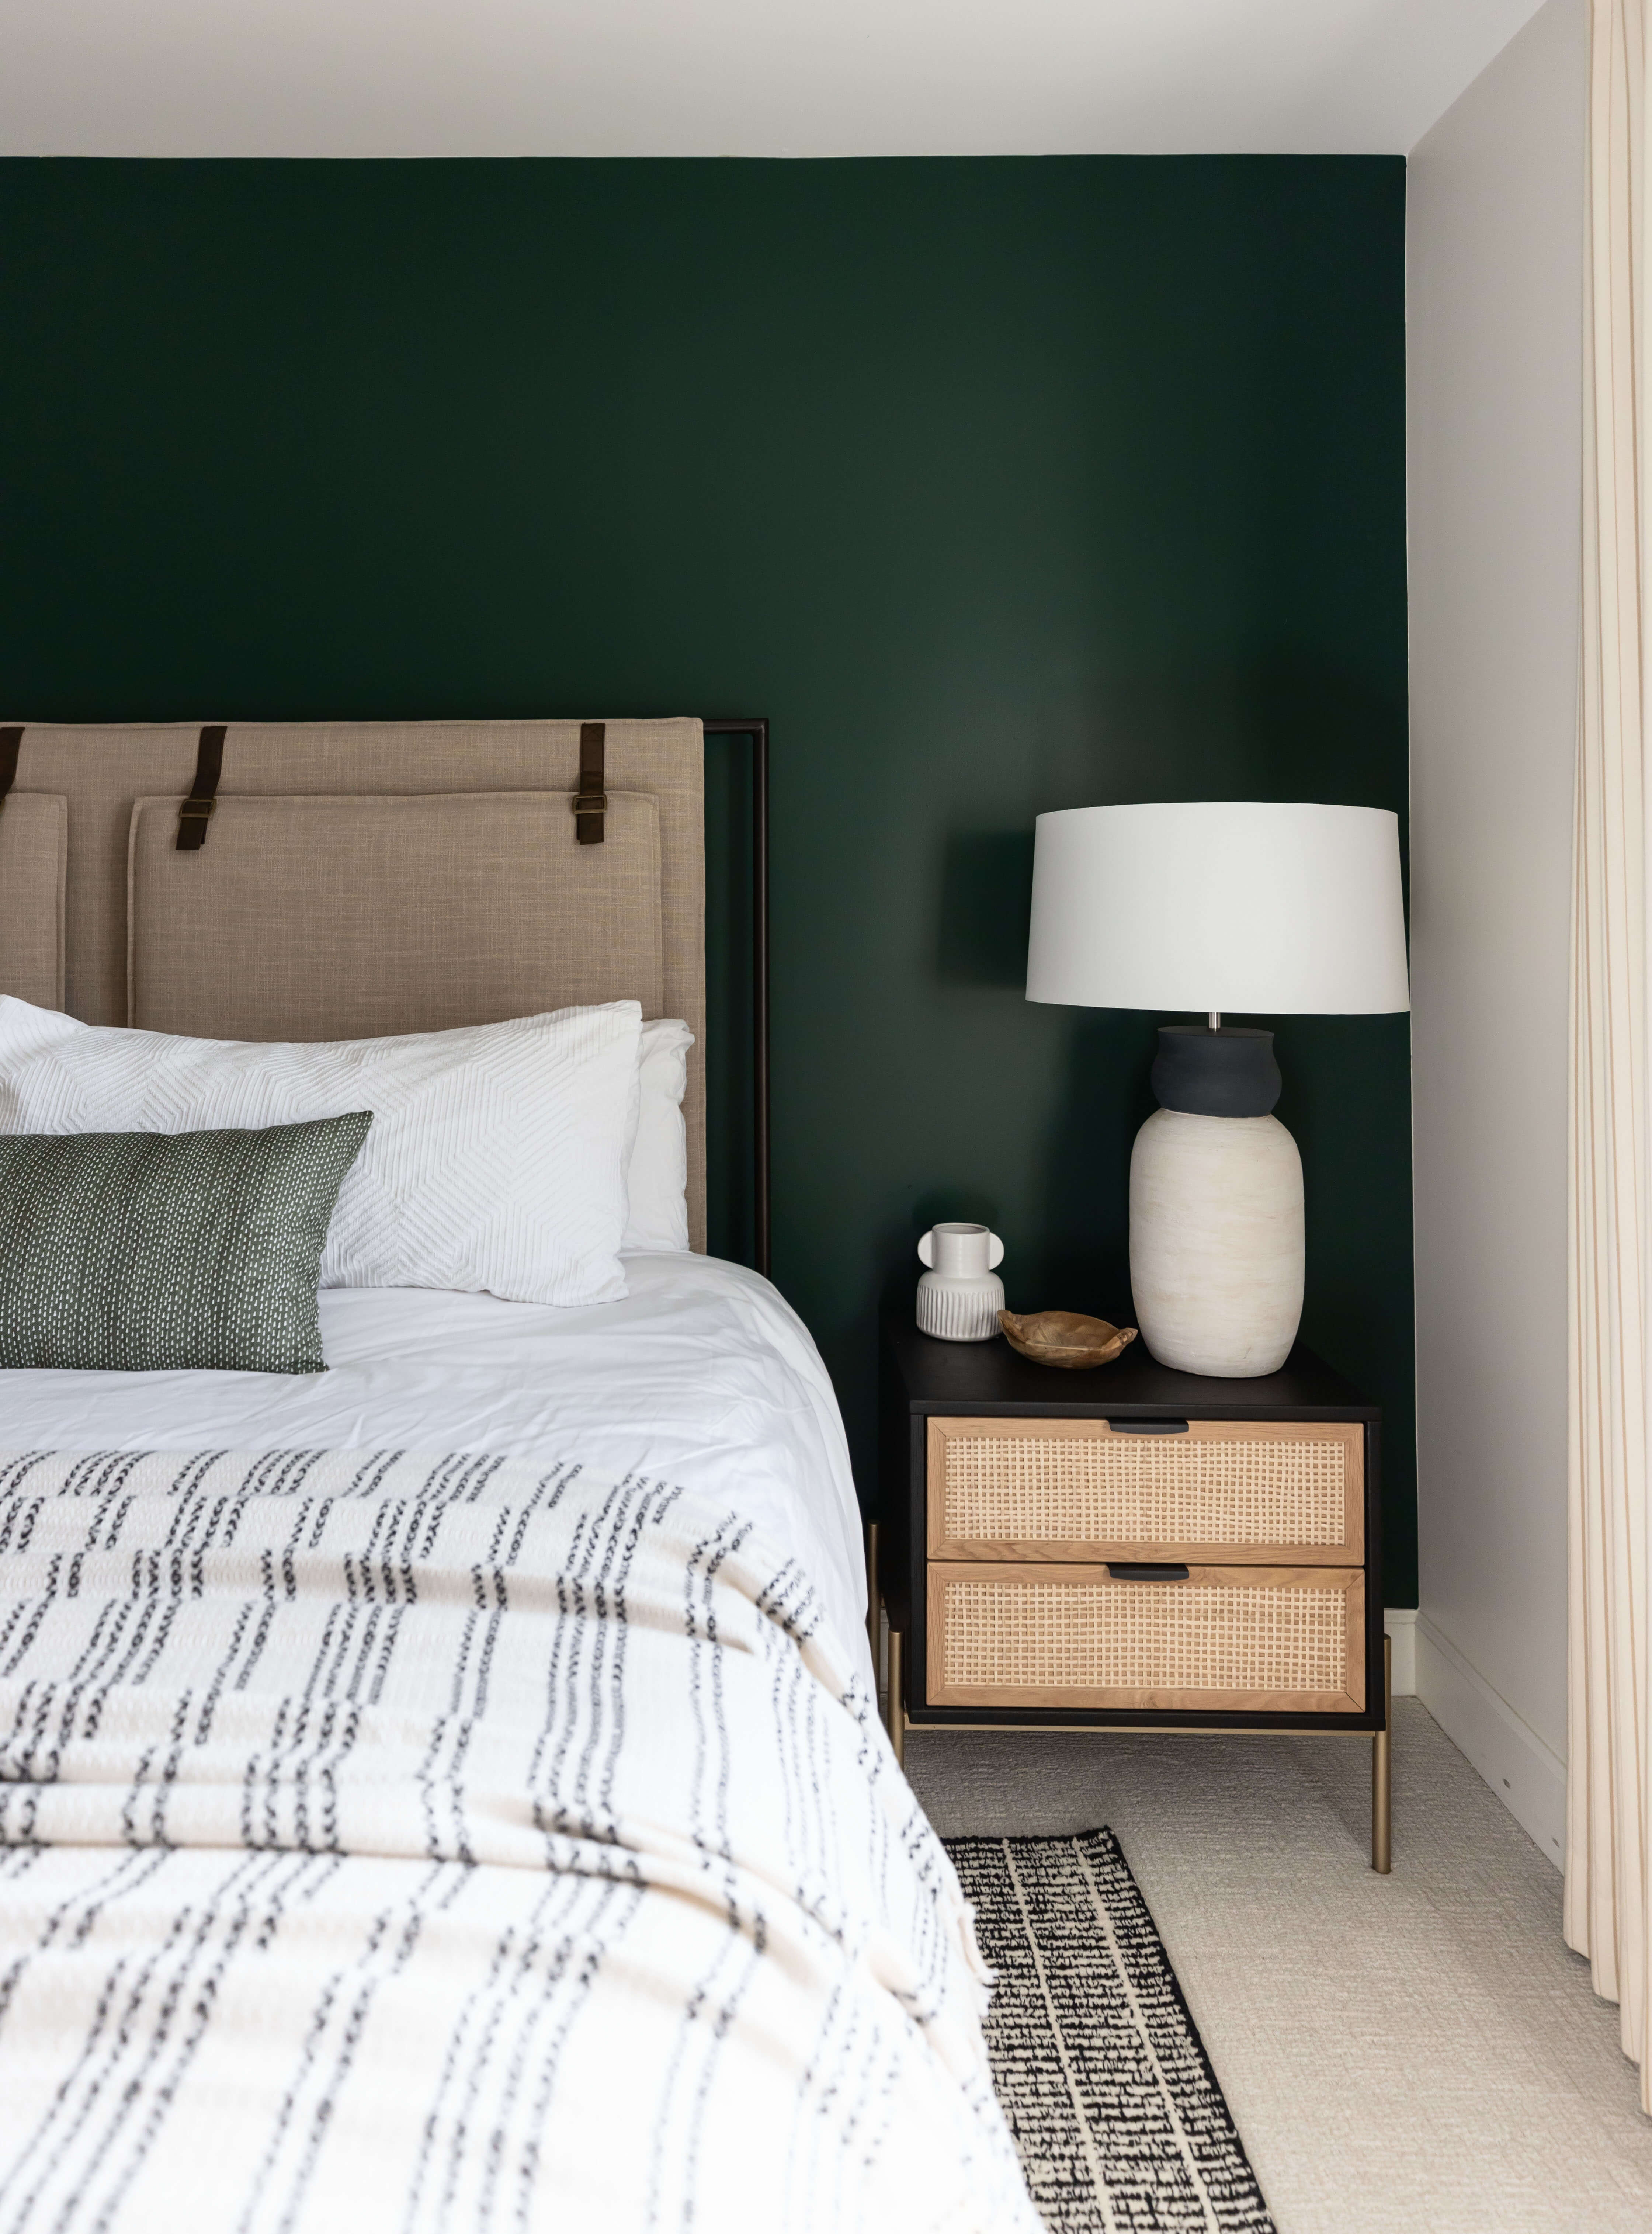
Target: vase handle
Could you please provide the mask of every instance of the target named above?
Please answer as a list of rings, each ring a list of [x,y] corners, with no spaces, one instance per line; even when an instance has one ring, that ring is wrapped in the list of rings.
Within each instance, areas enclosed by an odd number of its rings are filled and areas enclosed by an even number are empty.
[[[1005,1251],[1003,1241],[995,1233],[989,1233],[989,1271],[996,1271],[1003,1260]]]
[[[924,1233],[917,1243],[917,1253],[926,1268],[933,1269],[934,1261],[934,1237],[932,1229]]]

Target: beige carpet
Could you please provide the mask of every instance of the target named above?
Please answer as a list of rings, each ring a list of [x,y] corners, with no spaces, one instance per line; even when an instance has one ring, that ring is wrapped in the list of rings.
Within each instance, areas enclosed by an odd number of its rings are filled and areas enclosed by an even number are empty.
[[[1585,1964],[1560,1941],[1560,1878],[1416,1701],[1396,1702],[1394,1872],[1379,1879],[1368,1865],[1368,1740],[914,1733],[908,1740],[907,1772],[942,1834],[1061,1832],[1111,1825],[1152,1908],[1281,2231],[1295,2234],[1652,2234],[1652,2124],[1637,2109],[1636,2074],[1618,2049],[1616,2010],[1593,1996]]]

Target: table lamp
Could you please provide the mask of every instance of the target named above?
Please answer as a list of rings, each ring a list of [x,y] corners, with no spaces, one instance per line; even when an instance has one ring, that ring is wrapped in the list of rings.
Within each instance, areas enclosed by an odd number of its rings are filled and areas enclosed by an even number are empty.
[[[1303,1205],[1300,1157],[1290,1133],[1270,1114],[1282,1087],[1270,1031],[1223,1026],[1224,1013],[1384,1013],[1409,1009],[1397,817],[1388,810],[1296,803],[1198,802],[1077,808],[1037,817],[1026,997],[1045,1003],[1205,1013],[1205,1025],[1161,1025],[1151,1083],[1160,1106],[1138,1133],[1130,1163],[1130,1258],[1134,1312],[1145,1344],[1162,1363],[1203,1375],[1247,1378],[1277,1370],[1290,1352],[1300,1320],[1303,1287]]]

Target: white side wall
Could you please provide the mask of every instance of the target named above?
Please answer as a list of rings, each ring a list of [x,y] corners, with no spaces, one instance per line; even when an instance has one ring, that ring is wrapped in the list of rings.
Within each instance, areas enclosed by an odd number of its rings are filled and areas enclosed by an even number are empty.
[[[1421,1603],[1416,1630],[1416,1685],[1422,1700],[1557,1865],[1563,1848],[1565,1730],[1565,1201],[1569,879],[1577,688],[1586,33],[1585,0],[1551,0],[1412,152],[1408,177],[1408,415],[1413,808],[1411,831]]]

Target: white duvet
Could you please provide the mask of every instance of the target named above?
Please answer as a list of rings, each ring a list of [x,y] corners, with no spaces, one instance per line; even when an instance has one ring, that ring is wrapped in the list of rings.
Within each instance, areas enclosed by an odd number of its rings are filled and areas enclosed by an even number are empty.
[[[584,1311],[406,1290],[323,1294],[326,1375],[1,1374],[0,1574],[0,2234],[642,2234],[645,2228],[741,2234],[1037,2234],[981,2046],[982,1972],[952,1869],[894,1764],[871,1698],[859,1519],[836,1401],[813,1342],[767,1282],[715,1260],[631,1255],[629,1301]]]
[[[236,1373],[120,1374],[0,1371],[0,1446],[75,1450],[367,1447],[480,1451],[546,1462],[573,1454],[612,1473],[635,1469],[695,1488],[703,1485],[741,1508],[771,1541],[791,1548],[815,1581],[829,1618],[852,1651],[865,1614],[864,1548],[847,1447],[831,1383],[808,1332],[768,1281],[735,1264],[684,1253],[626,1253],[629,1299],[585,1310],[512,1303],[479,1294],[382,1289],[323,1290],[318,1303],[328,1374],[299,1378]]]

